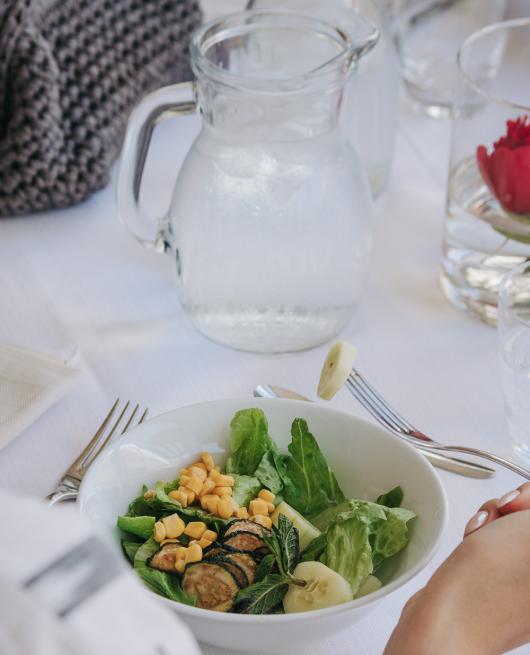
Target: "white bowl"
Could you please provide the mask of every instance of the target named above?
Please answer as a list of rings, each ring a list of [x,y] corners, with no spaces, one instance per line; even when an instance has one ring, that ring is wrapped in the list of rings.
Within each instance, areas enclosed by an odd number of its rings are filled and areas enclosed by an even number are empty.
[[[372,424],[322,405],[299,401],[264,399],[231,400],[211,402],[180,408],[155,418],[136,428],[106,449],[89,470],[81,487],[79,498],[81,512],[111,536],[119,548],[119,535],[115,526],[118,515],[124,513],[131,499],[137,495],[143,483],[151,485],[160,479],[173,480],[179,469],[195,460],[200,451],[210,451],[218,462],[224,462],[229,448],[229,424],[236,410],[249,407],[261,407],[269,420],[270,433],[283,451],[289,445],[291,421],[298,416],[306,419],[347,497],[373,500],[396,485],[401,485],[405,492],[403,505],[419,514],[413,525],[410,543],[395,559],[390,578],[381,589],[365,597],[328,609],[285,615],[247,615],[222,613],[191,607],[157,596],[160,602],[176,611],[201,641],[232,650],[277,653],[325,638],[351,625],[366,615],[375,604],[410,580],[429,562],[436,550],[447,519],[447,503],[444,491],[432,467],[415,449]]]

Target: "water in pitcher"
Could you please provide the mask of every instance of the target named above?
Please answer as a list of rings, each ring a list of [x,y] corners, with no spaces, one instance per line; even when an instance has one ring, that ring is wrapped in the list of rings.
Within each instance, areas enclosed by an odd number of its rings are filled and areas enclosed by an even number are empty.
[[[179,293],[185,309],[201,332],[218,342],[241,348],[269,352],[303,348],[327,341],[347,323],[358,300],[364,279],[370,245],[370,208],[363,171],[354,152],[336,132],[309,136],[311,127],[296,125],[295,131],[304,130],[303,138],[297,138],[287,119],[284,138],[260,141],[254,125],[251,141],[245,141],[240,124],[237,138],[224,126],[222,133],[207,126],[191,150],[175,189],[173,207]],[[281,121],[274,116],[276,135]],[[209,180],[207,186],[200,183],[204,177]],[[266,124],[261,124],[260,130],[267,130]]]

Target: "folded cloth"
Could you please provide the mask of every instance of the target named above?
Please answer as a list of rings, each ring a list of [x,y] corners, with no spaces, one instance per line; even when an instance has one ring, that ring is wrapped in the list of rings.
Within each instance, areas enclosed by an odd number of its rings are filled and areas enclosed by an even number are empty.
[[[0,448],[4,447],[70,390],[80,372],[55,358],[20,347],[0,345]]]
[[[129,112],[144,94],[160,86],[190,77],[188,47],[192,31],[200,24],[201,14],[197,0],[3,0],[0,4],[0,216],[71,205],[84,199],[107,184],[112,163],[118,154]]]
[[[7,527],[0,543],[0,653],[13,655],[100,655],[108,653],[134,655],[200,655],[197,644],[188,629],[146,589],[126,565],[117,545],[102,540],[72,507],[51,508],[36,500],[0,492],[0,506],[4,509],[2,519]]]

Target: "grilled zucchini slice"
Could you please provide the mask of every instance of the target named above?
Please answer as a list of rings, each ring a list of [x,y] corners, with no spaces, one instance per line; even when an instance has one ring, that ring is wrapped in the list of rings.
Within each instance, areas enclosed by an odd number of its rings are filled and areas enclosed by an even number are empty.
[[[232,572],[219,564],[208,561],[204,561],[188,565],[184,574],[182,586],[185,593],[196,598],[196,607],[223,612],[228,612],[232,607],[234,599],[239,590],[239,586]]]
[[[265,554],[269,549],[263,540],[253,532],[243,531],[238,531],[230,534],[227,538],[225,537],[222,542],[223,548],[232,552],[238,552],[249,553],[254,555]]]
[[[268,536],[271,532],[264,527],[250,520],[242,520],[234,521],[229,525],[224,534],[224,539],[231,535],[237,532],[249,532],[255,534],[259,537]]]

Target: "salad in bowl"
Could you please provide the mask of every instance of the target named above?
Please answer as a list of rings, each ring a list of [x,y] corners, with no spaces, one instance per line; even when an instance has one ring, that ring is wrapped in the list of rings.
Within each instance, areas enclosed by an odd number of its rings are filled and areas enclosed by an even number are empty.
[[[123,551],[144,583],[157,594],[186,605],[218,612],[238,614],[288,614],[333,607],[377,591],[383,585],[377,573],[407,547],[416,513],[401,506],[404,495],[401,487],[397,486],[369,500],[347,497],[304,418],[294,418],[287,450],[283,453],[270,435],[266,413],[260,408],[247,408],[236,412],[231,421],[228,457],[222,461],[206,450],[200,451],[184,466],[174,471],[174,479],[160,480],[150,486],[144,485],[137,497],[131,499],[126,513],[117,518]]]

